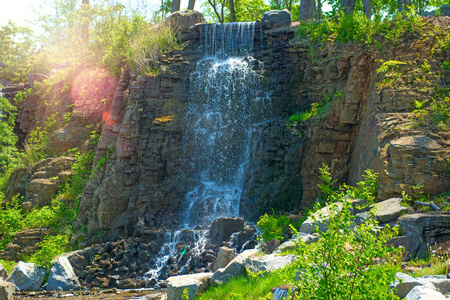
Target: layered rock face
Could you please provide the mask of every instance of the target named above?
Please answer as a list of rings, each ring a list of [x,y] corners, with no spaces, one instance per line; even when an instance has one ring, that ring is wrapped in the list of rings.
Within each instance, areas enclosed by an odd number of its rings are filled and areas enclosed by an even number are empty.
[[[243,189],[240,201],[239,215],[249,220],[255,220],[263,213],[271,211],[308,208],[317,196],[319,169],[323,163],[330,165],[332,174],[338,181],[354,184],[361,179],[365,169],[371,169],[380,174],[378,198],[382,200],[399,196],[403,190],[410,192],[413,185],[424,184],[423,193],[437,194],[446,191],[450,185],[450,176],[446,171],[446,160],[450,155],[448,130],[418,126],[412,115],[414,101],[431,96],[434,85],[443,86],[442,79],[426,73],[427,80],[417,82],[418,68],[427,58],[432,72],[438,71],[447,54],[430,57],[427,52],[431,46],[420,40],[408,41],[397,46],[384,44],[383,53],[376,47],[368,46],[329,44],[315,51],[312,59],[306,42],[290,42],[294,37],[294,27],[276,27],[269,29],[255,23],[253,57],[259,61],[260,93],[270,98],[270,105],[264,108],[268,118],[256,125],[250,158],[245,170]],[[166,54],[158,63],[161,71],[157,76],[137,76],[125,68],[117,85],[110,81],[116,90],[104,89],[101,97],[106,99],[104,108],[97,102],[84,106],[81,99],[73,109],[73,117],[63,130],[78,128],[80,137],[84,122],[79,120],[101,120],[99,113],[108,111],[108,118],[104,120],[94,164],[111,151],[109,159],[86,186],[80,209],[79,226],[87,226],[88,230],[85,240],[88,244],[102,240],[111,240],[118,236],[132,236],[138,227],[178,228],[181,220],[192,172],[189,160],[199,150],[194,147],[186,147],[190,123],[189,105],[197,100],[192,93],[194,81],[191,76],[203,54],[200,38],[203,25],[197,25],[180,35],[184,48]],[[400,68],[401,78],[395,85],[382,84],[388,75],[376,72],[384,60],[391,59],[407,62]],[[291,123],[286,118],[297,112],[311,110],[311,104],[320,102],[329,99],[330,106],[326,113],[303,122]],[[65,135],[55,132],[51,139],[60,151],[79,144],[78,138],[69,138],[72,144],[59,139]],[[20,122],[25,132],[39,123],[25,126],[26,117],[22,117]],[[77,119],[78,112],[83,118]]]

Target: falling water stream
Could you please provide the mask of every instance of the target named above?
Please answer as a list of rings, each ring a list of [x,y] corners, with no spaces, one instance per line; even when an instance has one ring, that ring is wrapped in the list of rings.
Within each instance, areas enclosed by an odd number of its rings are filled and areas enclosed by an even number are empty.
[[[263,65],[252,56],[254,40],[255,22],[246,23],[205,24],[200,27],[200,36],[204,57],[198,61],[195,71],[190,75],[190,85],[189,102],[185,116],[186,124],[183,145],[187,167],[188,192],[185,196],[185,209],[180,213],[184,217],[182,229],[166,234],[166,244],[162,247],[152,270],[147,273],[147,277],[157,279],[171,258],[177,255],[176,245],[182,241],[182,236],[188,233],[196,240],[196,245],[190,251],[202,252],[206,243],[206,230],[191,230],[199,226],[206,226],[219,217],[239,216],[240,201],[246,177],[249,172],[249,162],[256,143],[254,142],[258,129],[258,124],[263,121],[268,98],[260,92],[260,80]]]

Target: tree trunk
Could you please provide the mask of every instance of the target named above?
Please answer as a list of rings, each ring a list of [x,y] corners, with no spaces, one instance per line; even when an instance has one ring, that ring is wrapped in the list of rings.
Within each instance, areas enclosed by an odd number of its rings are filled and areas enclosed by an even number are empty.
[[[88,13],[87,13],[90,7],[89,0],[82,0],[82,9],[84,13],[85,11],[82,21],[82,26],[81,31],[82,29],[81,36],[82,34],[82,39],[86,45],[89,41],[89,19]]]
[[[364,12],[367,18],[369,19],[371,18],[372,10],[371,1],[369,0],[362,0],[362,3],[364,8]]]
[[[322,4],[321,0],[317,0],[317,14],[316,18],[317,20],[321,20],[322,12]]]
[[[195,4],[195,0],[189,0],[188,6],[188,10],[194,10]]]
[[[356,1],[357,0],[342,0],[341,3],[341,8],[344,12],[345,14],[349,14],[353,13],[355,7]]]
[[[314,17],[315,11],[314,7],[315,5],[315,0],[301,0],[300,9],[300,21],[304,21],[312,19]]]
[[[172,10],[171,12],[173,13],[180,10],[180,0],[172,0],[172,2],[171,6]]]
[[[409,9],[407,8],[411,6],[411,1],[409,0],[399,0],[399,11],[403,11]]]
[[[234,0],[229,0],[230,17],[230,21],[232,22],[236,22],[236,17],[234,4]]]

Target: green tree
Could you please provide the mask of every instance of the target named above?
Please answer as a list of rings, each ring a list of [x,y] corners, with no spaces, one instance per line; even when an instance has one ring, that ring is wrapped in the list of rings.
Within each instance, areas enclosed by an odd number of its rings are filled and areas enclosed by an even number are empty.
[[[35,52],[35,45],[33,31],[27,27],[18,26],[11,21],[10,21],[5,25],[0,27],[0,61],[4,63],[7,67],[0,69],[0,78],[15,83],[17,83],[26,81],[27,76],[30,72],[32,64],[32,57]]]

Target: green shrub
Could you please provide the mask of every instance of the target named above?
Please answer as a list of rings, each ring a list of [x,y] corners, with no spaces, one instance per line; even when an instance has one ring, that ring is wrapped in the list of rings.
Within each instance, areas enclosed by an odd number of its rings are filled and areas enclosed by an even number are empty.
[[[259,237],[262,241],[266,242],[275,239],[282,241],[284,240],[284,232],[289,229],[290,220],[284,215],[280,215],[277,217],[266,214],[264,214],[257,223],[257,227],[262,231]]]
[[[23,198],[18,195],[15,195],[10,202],[4,203],[0,203],[0,230],[3,234],[3,238],[0,242],[0,249],[4,249],[9,242],[10,242],[17,232],[19,232],[24,226],[22,218],[21,209],[21,205]]]
[[[394,248],[386,247],[386,243],[397,233],[389,228],[382,230],[378,229],[375,219],[371,218],[363,224],[354,227],[354,217],[351,213],[353,205],[342,196],[353,192],[353,189],[342,192],[337,200],[343,203],[343,209],[339,210],[337,204],[332,204],[330,210],[332,212],[328,220],[326,232],[321,232],[316,225],[316,231],[320,237],[317,243],[306,245],[301,239],[297,239],[297,250],[300,258],[297,263],[300,271],[299,280],[295,282],[297,289],[296,295],[301,299],[399,299],[388,292],[387,286],[394,276],[399,267],[394,265],[374,265],[374,260],[382,258],[391,259],[395,257],[401,258],[401,254],[397,253]],[[364,187],[363,190],[373,190],[374,188]],[[382,295],[378,289],[383,288]],[[314,218],[313,212],[309,215]],[[386,268],[391,270],[386,273]]]
[[[61,234],[54,236],[49,236],[45,237],[43,241],[37,245],[41,248],[31,257],[31,261],[48,269],[52,268],[54,258],[64,253],[69,251],[70,241],[69,236]]]

